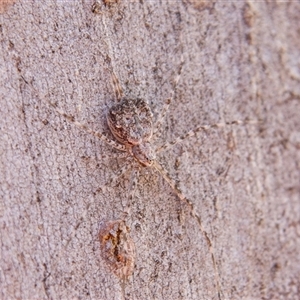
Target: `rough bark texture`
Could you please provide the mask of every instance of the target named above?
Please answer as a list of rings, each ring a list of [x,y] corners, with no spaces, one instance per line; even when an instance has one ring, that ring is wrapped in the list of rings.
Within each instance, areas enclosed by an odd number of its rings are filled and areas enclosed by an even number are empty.
[[[174,1],[119,1],[115,5],[98,6],[98,13],[92,13],[92,0],[72,1],[7,1],[1,5],[0,108],[1,193],[0,214],[1,242],[0,299],[298,299],[300,292],[300,178],[299,174],[300,156],[300,3],[296,1],[221,1],[209,2],[192,0]],[[159,156],[159,160],[169,172],[188,199],[194,203],[208,237],[212,243],[211,248],[197,221],[181,203],[167,183],[153,169],[142,169],[133,199],[129,197],[133,186],[132,167],[119,178],[116,173],[130,160],[118,157],[118,152],[64,119],[48,102],[55,103],[68,114],[111,137],[105,121],[105,113],[115,100],[109,70],[112,66],[128,96],[146,98],[156,116],[173,90],[173,83],[182,58],[184,67],[159,139],[152,141],[157,146],[203,124],[245,119],[262,120],[262,124],[231,126],[200,133]],[[100,221],[125,218],[137,251],[133,275],[124,282],[112,273],[100,253],[98,234]]]

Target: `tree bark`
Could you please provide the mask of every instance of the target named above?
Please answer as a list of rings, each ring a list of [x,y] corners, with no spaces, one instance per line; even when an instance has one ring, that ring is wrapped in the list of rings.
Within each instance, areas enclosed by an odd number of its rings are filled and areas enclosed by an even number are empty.
[[[300,292],[300,83],[300,3],[295,1],[217,1],[211,2],[191,0],[175,1],[97,1],[88,0],[80,1],[6,1],[0,8],[1,53],[0,162],[0,213],[1,243],[0,299],[298,299]],[[131,158],[124,159],[118,151],[70,122],[56,111],[51,103],[70,116],[113,139],[106,123],[105,113],[116,102],[111,77],[112,70],[116,74],[127,97],[146,99],[157,118],[167,99],[174,95],[167,115],[157,135],[151,141],[155,148],[204,124],[251,119],[258,123],[227,126],[199,132],[163,153],[158,153],[158,160],[177,183],[184,196],[192,202],[201,222],[178,197],[175,192],[153,168],[142,168]],[[99,227],[113,220],[126,220],[125,235],[135,246],[134,270],[130,276],[120,279],[109,267],[104,254],[100,252]],[[175,90],[175,82],[182,62],[181,76]]]

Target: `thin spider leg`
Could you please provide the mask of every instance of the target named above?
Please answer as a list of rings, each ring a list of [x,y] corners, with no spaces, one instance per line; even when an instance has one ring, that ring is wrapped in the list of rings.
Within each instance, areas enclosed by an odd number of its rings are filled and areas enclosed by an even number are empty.
[[[138,180],[139,176],[139,168],[137,167],[132,170],[130,178],[129,190],[130,190],[128,199],[127,199],[121,203],[124,209],[123,217],[122,217],[123,219],[127,218],[130,214],[131,210],[131,205],[133,202],[133,201],[135,194]],[[126,202],[127,200],[127,204]]]
[[[163,107],[160,114],[155,122],[154,127],[155,133],[158,132],[167,113],[171,102],[172,101],[173,93],[172,93],[170,97],[171,98],[166,99],[163,105]]]
[[[124,96],[124,94],[118,79],[113,70],[111,70],[111,74],[113,86],[115,93],[117,101],[120,101]]]
[[[99,159],[103,160],[110,159],[123,159],[128,157],[129,156],[128,152],[117,152],[119,153],[104,154],[98,155]]]
[[[117,101],[120,101],[124,96],[124,94],[121,86],[119,82],[118,78],[115,74],[115,68],[114,68],[112,59],[113,49],[111,44],[110,39],[107,33],[108,33],[108,30],[105,18],[105,16],[103,16],[102,21],[104,27],[105,37],[105,43],[107,44],[108,48],[109,56],[109,60],[112,83],[115,94]]]
[[[126,163],[116,172],[118,173],[113,174],[109,179],[105,185],[106,187],[107,185],[111,186],[115,185],[116,181],[117,183],[117,179],[118,179],[122,176],[128,171],[131,164],[132,163]],[[105,190],[105,187],[101,187],[101,189]]]
[[[76,126],[82,129],[88,133],[95,136],[101,140],[105,143],[112,147],[121,151],[127,151],[125,145],[120,144],[110,139],[105,135],[104,134],[97,131],[95,131],[90,128],[85,124],[76,121],[74,117],[68,115],[60,109],[54,104],[49,101],[49,102],[53,108],[54,107],[56,111],[71,123],[72,123]]]
[[[165,101],[162,109],[155,123],[154,127],[156,132],[158,131],[168,111],[170,104],[173,100],[176,90],[177,85],[180,79],[183,67],[184,61],[183,63],[183,58],[179,67],[179,70],[175,79],[174,86],[174,87],[169,98],[166,100]]]
[[[219,123],[208,125],[202,125],[192,130],[181,136],[176,138],[174,141],[165,143],[165,144],[161,146],[156,149],[156,153],[158,153],[169,149],[173,147],[173,146],[182,142],[187,138],[194,136],[201,131],[206,131],[213,128],[222,128],[226,126],[239,125],[249,125],[258,124],[262,122],[259,120],[249,120],[245,119],[247,120],[237,120],[229,122]]]
[[[153,162],[153,167],[161,174],[164,179],[170,186],[175,192],[179,199],[186,203],[192,210],[193,212],[193,203],[185,197],[176,184],[171,178],[169,175],[160,164],[156,161]]]
[[[51,105],[55,110],[58,113],[66,119],[71,123],[89,133],[97,137],[105,143],[112,147],[117,149],[121,151],[127,151],[126,147],[125,146],[114,141],[110,139],[105,135],[104,134],[97,131],[95,131],[91,129],[85,124],[83,124],[75,120],[76,119],[72,116],[67,115],[64,111],[59,108],[49,100],[45,99],[45,101]],[[32,91],[38,99],[40,97],[38,93],[32,85],[25,80],[23,76],[21,76],[24,81]]]
[[[177,185],[171,178],[169,175],[160,164],[156,161],[155,160],[153,165],[155,169],[159,172],[164,179],[169,185],[173,190],[179,198],[182,201],[188,205],[190,209],[191,213],[192,216],[196,219],[199,226],[201,232],[204,237],[209,249],[215,273],[215,279],[218,292],[218,294],[219,300],[221,295],[220,286],[220,282],[219,273],[217,268],[216,261],[214,253],[214,250],[211,239],[209,237],[202,224],[201,217],[197,214],[195,210],[194,205],[190,200],[186,198],[182,192],[180,190]]]

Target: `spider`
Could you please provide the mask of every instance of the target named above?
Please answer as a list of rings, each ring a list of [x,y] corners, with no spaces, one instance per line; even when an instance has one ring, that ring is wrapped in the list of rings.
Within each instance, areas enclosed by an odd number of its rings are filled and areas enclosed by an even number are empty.
[[[111,139],[104,134],[93,130],[86,125],[76,121],[74,117],[67,114],[54,104],[48,101],[57,112],[74,125],[95,136],[108,145],[132,157],[138,164],[141,168],[154,168],[164,179],[181,201],[189,206],[191,214],[197,221],[201,232],[205,239],[209,249],[215,272],[216,283],[219,296],[220,290],[219,277],[212,242],[202,224],[200,217],[196,212],[193,203],[188,199],[184,195],[178,187],[175,181],[173,181],[168,173],[156,159],[156,155],[160,152],[168,149],[177,144],[182,142],[189,137],[194,136],[199,132],[208,130],[212,128],[218,128],[230,125],[257,124],[260,121],[252,120],[239,120],[209,125],[201,125],[174,140],[172,143],[166,143],[160,147],[154,148],[151,142],[152,140],[154,128],[160,126],[168,110],[169,106],[173,99],[175,90],[182,70],[182,63],[175,81],[174,88],[170,96],[164,103],[163,107],[156,121],[153,120],[153,114],[149,105],[144,99],[126,97],[123,92],[122,88],[117,77],[113,71],[111,71],[112,82],[114,87],[117,103],[111,106],[106,115],[107,124],[115,140]],[[128,274],[132,272],[132,265]],[[123,169],[119,172],[123,174]],[[129,196],[133,198],[133,193]],[[23,78],[26,83],[28,82]]]
[[[173,99],[174,90],[169,98],[165,102],[162,110],[155,123],[153,120],[153,114],[149,105],[144,99],[136,98],[129,98],[125,96],[117,78],[112,70],[112,80],[115,90],[117,103],[111,107],[106,115],[107,124],[113,136],[116,140],[111,139],[101,132],[95,131],[90,128],[85,124],[76,121],[74,117],[66,114],[55,104],[49,102],[57,112],[76,126],[81,128],[85,131],[95,136],[110,146],[131,156],[142,167],[151,167],[158,171],[179,198],[190,206],[193,215],[196,216],[193,203],[185,197],[168,173],[156,159],[156,154],[166,150],[183,141],[189,137],[195,136],[199,131],[206,131],[212,128],[219,128],[230,125],[256,124],[260,122],[256,120],[237,120],[229,122],[218,123],[207,125],[202,125],[177,138],[172,142],[163,144],[161,147],[154,148],[151,142],[154,126],[158,127],[164,118]],[[175,88],[180,77],[181,70],[180,70],[175,81]]]

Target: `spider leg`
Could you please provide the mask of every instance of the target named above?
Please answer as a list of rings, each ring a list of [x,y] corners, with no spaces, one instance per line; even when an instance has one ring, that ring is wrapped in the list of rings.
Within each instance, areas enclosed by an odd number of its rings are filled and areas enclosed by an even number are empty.
[[[57,106],[57,105],[46,99],[43,99],[47,102],[55,109],[55,111],[66,119],[71,123],[89,133],[95,136],[110,146],[121,151],[127,151],[125,146],[116,142],[116,141],[110,139],[105,135],[104,134],[97,131],[95,131],[91,129],[85,124],[79,123],[81,122],[76,121],[74,117],[67,114]],[[38,99],[40,97],[38,93],[33,86],[26,81],[23,76],[21,76],[24,81],[29,87]]]
[[[217,123],[209,125],[202,125],[192,130],[181,136],[176,138],[174,141],[165,143],[165,144],[161,146],[156,149],[156,153],[158,153],[167,150],[171,148],[175,145],[181,143],[187,138],[194,136],[201,131],[206,131],[213,128],[222,128],[226,126],[239,125],[249,125],[258,124],[262,122],[259,120],[249,120],[245,119],[247,120],[237,120],[229,122]]]
[[[95,131],[90,128],[85,124],[79,122],[75,120],[76,119],[72,116],[69,116],[54,104],[50,102],[49,102],[54,109],[61,115],[71,123],[72,123],[76,126],[82,129],[86,132],[90,134],[95,136],[108,145],[112,147],[121,151],[127,151],[125,145],[120,144],[115,141],[108,138],[107,136],[100,132],[96,131]]]
[[[177,185],[171,178],[169,174],[164,169],[156,160],[153,165],[155,169],[159,172],[164,179],[166,181],[176,194],[180,200],[187,204],[188,204],[189,207],[191,212],[191,215],[196,219],[199,226],[201,232],[204,237],[210,252],[213,265],[215,273],[215,279],[219,297],[220,299],[220,280],[215,257],[214,252],[214,250],[211,239],[209,237],[202,224],[201,217],[197,214],[195,210],[194,205],[190,200],[186,198]]]
[[[124,96],[124,94],[121,86],[117,77],[113,71],[111,69],[111,74],[113,87],[115,92],[115,94],[117,101],[120,101]]]
[[[113,174],[109,179],[105,185],[106,186],[114,186],[118,179],[121,177],[129,170],[131,163],[126,163],[116,172],[118,173]],[[98,188],[103,190],[107,189],[104,187],[100,187],[102,188]]]
[[[115,69],[113,65],[113,59],[112,61],[113,53],[112,47],[108,33],[109,32],[108,30],[105,18],[105,16],[103,16],[102,21],[104,27],[105,37],[105,43],[107,44],[109,56],[109,61],[111,77],[113,87],[117,101],[120,101],[124,96],[124,94],[121,86],[119,82],[118,78],[115,73]]]
[[[161,175],[164,179],[174,191],[181,201],[182,201],[189,205],[189,206],[193,211],[193,206],[192,202],[185,197],[176,184],[171,178],[170,176],[164,168],[156,161],[154,161],[153,166]]]
[[[129,155],[127,151],[125,152],[112,153],[108,154],[100,154],[102,155],[98,157],[102,160],[109,159],[123,159],[128,157]]]

